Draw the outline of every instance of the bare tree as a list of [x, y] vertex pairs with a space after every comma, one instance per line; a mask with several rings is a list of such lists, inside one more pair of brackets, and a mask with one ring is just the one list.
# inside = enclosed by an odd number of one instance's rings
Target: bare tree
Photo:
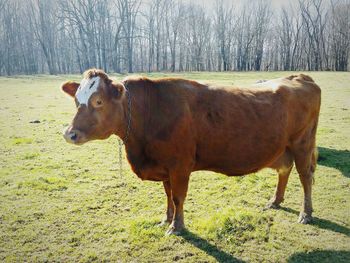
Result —
[[308, 70], [323, 70], [324, 66], [328, 67], [328, 59], [325, 53], [325, 36], [326, 14], [323, 7], [323, 0], [307, 0], [303, 1], [299, 0], [299, 5], [301, 14], [302, 14], [304, 30], [308, 37], [308, 45], [307, 49], [308, 61]]
[[254, 25], [253, 29], [254, 31], [253, 52], [252, 56], [254, 61], [253, 62], [254, 66], [253, 69], [257, 71], [261, 69], [265, 40], [269, 26], [269, 20], [271, 16], [270, 6], [268, 2], [260, 0], [257, 4], [256, 8], [254, 8], [255, 11], [253, 16], [254, 18]]
[[281, 63], [280, 68], [284, 70], [295, 70], [301, 58], [302, 53], [301, 52], [300, 36], [302, 23], [301, 22], [301, 16], [296, 15], [296, 12], [294, 6], [290, 4], [288, 7], [283, 7], [281, 11], [281, 18], [280, 16], [281, 23], [278, 27], [278, 32], [275, 34], [279, 37], [280, 57]]
[[220, 71], [241, 70], [349, 70], [350, 43], [350, 0], [299, 0], [296, 5], [294, 1], [289, 0], [289, 5], [273, 10], [268, 0], [234, 1], [216, 0], [212, 5], [200, 5], [179, 0], [0, 0], [0, 74], [70, 73], [81, 72], [92, 66], [115, 72], [153, 71], [216, 70]]
[[341, 1], [337, 3], [332, 2], [331, 9], [331, 21], [329, 25], [329, 33], [330, 51], [332, 59], [333, 68], [338, 71], [344, 71], [348, 70], [348, 66], [350, 51], [350, 29], [350, 1]]
[[55, 49], [56, 51], [55, 40], [55, 34], [57, 30], [56, 28], [57, 22], [54, 15], [55, 13], [55, 6], [52, 0], [36, 0], [30, 3], [30, 21], [31, 27], [38, 42], [39, 42], [45, 56], [48, 68], [50, 74], [56, 74], [57, 72], [56, 56]]
[[181, 27], [183, 27], [185, 20], [186, 11], [184, 5], [180, 2], [174, 2], [170, 0], [167, 0], [167, 7], [169, 11], [168, 14], [165, 19], [167, 36], [168, 41], [170, 49], [171, 57], [171, 71], [174, 72], [176, 68], [176, 52], [178, 41], [178, 36], [180, 32]]
[[122, 28], [126, 45], [127, 56], [128, 66], [128, 72], [133, 72], [133, 54], [134, 42], [136, 37], [135, 32], [136, 34], [136, 23], [139, 10], [141, 2], [140, 0], [118, 0], [117, 3], [118, 8], [120, 17], [122, 17]]
[[223, 0], [217, 0], [215, 4], [214, 19], [214, 25], [217, 45], [219, 52], [218, 51], [219, 56], [218, 67], [219, 72], [223, 67], [223, 71], [226, 71], [230, 69], [230, 60], [231, 54], [230, 54], [232, 42], [234, 38], [233, 37], [234, 30], [233, 11], [233, 6], [225, 6]]
[[1, 55], [1, 64], [4, 68], [7, 75], [12, 75], [16, 70], [16, 65], [17, 67], [19, 62], [18, 60], [18, 56], [20, 53], [17, 46], [18, 42], [18, 35], [16, 34], [16, 30], [20, 25], [19, 4], [17, 1], [11, 2], [7, 1], [2, 3], [2, 7], [3, 6], [1, 14], [2, 21], [2, 31], [1, 29], [2, 37], [1, 46], [2, 50]]
[[253, 41], [254, 40], [253, 25], [253, 11], [252, 2], [246, 2], [243, 7], [240, 13], [239, 19], [237, 25], [237, 35], [236, 33], [237, 45], [236, 59], [237, 67], [236, 65], [237, 70], [251, 70], [251, 63], [250, 59]]

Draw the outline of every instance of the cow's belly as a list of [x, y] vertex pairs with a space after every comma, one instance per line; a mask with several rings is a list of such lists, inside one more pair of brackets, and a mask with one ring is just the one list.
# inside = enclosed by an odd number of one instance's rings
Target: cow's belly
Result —
[[269, 166], [272, 163], [284, 152], [285, 147], [281, 147], [281, 148], [268, 155], [260, 154], [255, 152], [249, 157], [241, 157], [241, 153], [239, 157], [234, 153], [224, 157], [199, 157], [203, 159], [197, 161], [194, 170], [207, 170], [225, 174], [231, 176], [236, 176], [243, 175], [255, 172]]
[[248, 174], [269, 166], [272, 163], [283, 153], [287, 145], [287, 139], [284, 133], [279, 133], [272, 129], [269, 133], [255, 133], [255, 132], [241, 136], [231, 136], [229, 133], [225, 136], [217, 137], [214, 139], [197, 145], [196, 160], [195, 170], [208, 170], [218, 172], [229, 175], [241, 175]]

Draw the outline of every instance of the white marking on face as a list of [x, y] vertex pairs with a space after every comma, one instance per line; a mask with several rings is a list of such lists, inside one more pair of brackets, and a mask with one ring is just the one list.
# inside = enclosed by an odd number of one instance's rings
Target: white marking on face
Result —
[[84, 79], [82, 80], [78, 89], [76, 93], [76, 97], [79, 103], [79, 104], [83, 104], [88, 105], [89, 98], [90, 98], [92, 94], [96, 92], [98, 87], [99, 87], [100, 77], [97, 76], [90, 79]]

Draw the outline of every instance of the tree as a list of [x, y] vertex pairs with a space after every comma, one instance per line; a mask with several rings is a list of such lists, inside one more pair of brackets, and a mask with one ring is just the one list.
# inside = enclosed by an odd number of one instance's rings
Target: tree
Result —
[[336, 3], [332, 2], [331, 9], [331, 15], [329, 27], [329, 31], [330, 53], [332, 58], [332, 68], [338, 71], [344, 71], [348, 70], [348, 64], [350, 52], [350, 29], [350, 1], [341, 1]]
[[218, 50], [219, 57], [218, 58], [218, 70], [221, 71], [222, 67], [224, 72], [230, 69], [230, 60], [231, 54], [230, 54], [233, 37], [234, 30], [233, 11], [233, 7], [224, 6], [223, 0], [217, 0], [215, 3], [214, 19], [214, 23], [215, 33]]
[[299, 0], [299, 6], [303, 21], [303, 29], [308, 38], [308, 46], [306, 47], [308, 63], [308, 70], [323, 70], [324, 66], [328, 69], [328, 59], [327, 55], [325, 51], [325, 28], [327, 20], [327, 14], [324, 10], [323, 5], [323, 0], [304, 0], [306, 1]]
[[122, 30], [124, 35], [124, 39], [126, 44], [127, 57], [128, 65], [128, 72], [131, 73], [133, 72], [133, 62], [134, 42], [136, 37], [135, 32], [136, 34], [136, 23], [139, 10], [141, 2], [140, 0], [118, 0], [117, 5], [119, 12], [120, 17], [122, 17]]
[[215, 0], [212, 5], [201, 5], [180, 0], [0, 0], [0, 75], [48, 73], [52, 74], [82, 72], [91, 67], [96, 67], [115, 72], [153, 71], [216, 70], [220, 71], [239, 70], [349, 70], [350, 42], [350, 0], [300, 0], [296, 3], [290, 0], [288, 4], [276, 9], [267, 0], [237, 1]]
[[56, 27], [57, 23], [56, 18], [54, 15], [56, 10], [55, 11], [55, 6], [52, 0], [36, 0], [31, 2], [30, 3], [30, 24], [35, 36], [41, 47], [45, 56], [48, 69], [50, 74], [56, 74], [57, 72], [56, 51], [55, 53], [56, 48], [55, 41], [56, 37], [55, 35], [57, 31]]

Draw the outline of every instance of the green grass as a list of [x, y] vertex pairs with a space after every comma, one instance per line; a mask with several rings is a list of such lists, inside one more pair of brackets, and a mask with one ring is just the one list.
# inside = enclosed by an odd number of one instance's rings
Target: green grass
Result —
[[[293, 170], [287, 190], [285, 201], [281, 210], [261, 211], [273, 193], [277, 178], [273, 171], [267, 170], [244, 177], [232, 178], [206, 171], [193, 173], [185, 206], [185, 220], [188, 230], [181, 236], [163, 236], [166, 228], [157, 226], [165, 211], [165, 195], [161, 183], [140, 181], [131, 171], [126, 161], [122, 177], [118, 172], [118, 144], [115, 136], [105, 141], [92, 142], [80, 147], [73, 146], [64, 142], [60, 131], [70, 122], [75, 112], [74, 103], [58, 89], [63, 81], [71, 79], [79, 80], [81, 76], [19, 76], [0, 79], [0, 262], [40, 261], [81, 262], [105, 261], [130, 262], [233, 262], [237, 261], [262, 262], [350, 262], [350, 73], [308, 72], [322, 88], [322, 105], [317, 139], [320, 155], [313, 195], [315, 221], [310, 225], [301, 225], [296, 222], [302, 198], [302, 192], [297, 172]], [[269, 79], [293, 74], [289, 72], [251, 72], [247, 73], [187, 73], [174, 75], [207, 82], [231, 85], [246, 85], [260, 79]], [[171, 75], [158, 73], [148, 75], [155, 77]], [[113, 75], [118, 80], [125, 76]], [[37, 120], [41, 123], [30, 123]]]

